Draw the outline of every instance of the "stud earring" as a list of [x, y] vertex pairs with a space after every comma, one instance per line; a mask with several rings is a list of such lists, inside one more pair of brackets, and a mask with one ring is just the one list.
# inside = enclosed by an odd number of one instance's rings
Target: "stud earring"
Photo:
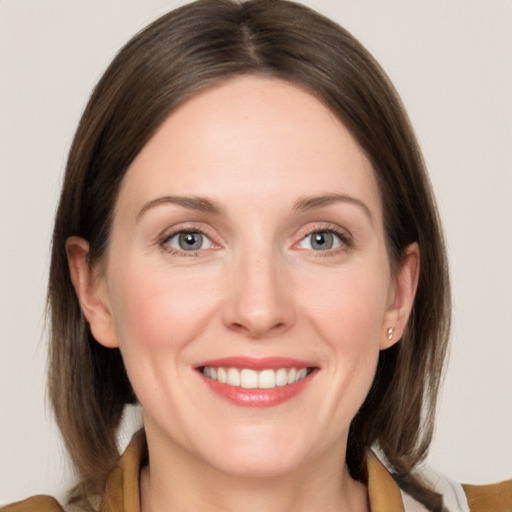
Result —
[[390, 327], [390, 329], [389, 327], [387, 331], [388, 339], [389, 340], [391, 340], [393, 337], [394, 327]]

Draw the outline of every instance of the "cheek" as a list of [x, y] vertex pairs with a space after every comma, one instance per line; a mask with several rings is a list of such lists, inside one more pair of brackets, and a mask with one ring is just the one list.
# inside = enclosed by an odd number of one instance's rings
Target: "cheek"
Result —
[[215, 287], [211, 285], [212, 276], [208, 279], [199, 273], [178, 271], [167, 266], [138, 266], [136, 273], [127, 266], [116, 276], [112, 285], [113, 307], [116, 331], [121, 349], [125, 351], [129, 349], [173, 350], [193, 339], [206, 319], [214, 312], [216, 302]]
[[182, 402], [184, 398], [179, 395], [179, 388], [172, 384], [181, 380], [180, 376], [190, 370], [187, 366], [187, 351], [210, 320], [216, 309], [217, 298], [214, 292], [216, 288], [212, 283], [213, 275], [208, 282], [205, 276], [180, 271], [165, 265], [150, 266], [145, 261], [145, 265], [118, 265], [111, 282], [111, 304], [114, 317], [117, 338], [129, 379], [140, 402], [146, 411], [152, 411], [154, 417], [158, 417], [163, 404], [169, 404], [165, 409], [171, 411], [175, 409], [170, 405]]
[[359, 351], [364, 355], [364, 348], [378, 348], [382, 326], [387, 308], [388, 282], [382, 272], [374, 272], [371, 266], [363, 267], [360, 272], [344, 271], [330, 274], [329, 279], [324, 280], [324, 285], [307, 294], [307, 308], [312, 321], [322, 333], [324, 339], [329, 340], [332, 348], [341, 352]]
[[314, 329], [309, 338], [317, 340], [316, 345], [323, 355], [322, 364], [325, 371], [323, 378], [321, 372], [318, 377], [324, 379], [325, 392], [322, 401], [318, 405], [318, 417], [323, 418], [328, 427], [324, 434], [326, 439], [348, 433], [349, 425], [364, 401], [373, 382], [379, 355], [379, 344], [382, 324], [386, 309], [389, 282], [381, 266], [361, 265], [330, 272], [322, 276], [317, 274], [315, 281], [317, 285], [314, 289], [303, 287], [300, 292], [303, 316]]

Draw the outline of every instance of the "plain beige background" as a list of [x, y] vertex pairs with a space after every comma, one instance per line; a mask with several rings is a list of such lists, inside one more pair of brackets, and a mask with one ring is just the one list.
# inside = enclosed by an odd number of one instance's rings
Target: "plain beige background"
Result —
[[[355, 34], [385, 67], [403, 98], [417, 132], [433, 180], [447, 234], [453, 282], [455, 314], [450, 365], [440, 403], [438, 427], [429, 462], [456, 480], [484, 483], [512, 476], [512, 92], [512, 0], [389, 0], [310, 0], [304, 2], [326, 13]], [[77, 122], [92, 87], [116, 51], [134, 33], [159, 15], [182, 2], [166, 0], [0, 0], [0, 382], [0, 504], [40, 492], [60, 494], [70, 475], [44, 396], [45, 337], [43, 331], [44, 301], [52, 220], [65, 158]]]

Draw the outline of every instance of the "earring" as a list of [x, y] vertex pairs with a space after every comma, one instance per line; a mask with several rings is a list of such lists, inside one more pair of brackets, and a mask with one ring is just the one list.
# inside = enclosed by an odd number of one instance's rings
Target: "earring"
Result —
[[394, 327], [389, 327], [391, 328], [388, 328], [387, 332], [388, 336], [388, 340], [391, 340], [393, 337]]

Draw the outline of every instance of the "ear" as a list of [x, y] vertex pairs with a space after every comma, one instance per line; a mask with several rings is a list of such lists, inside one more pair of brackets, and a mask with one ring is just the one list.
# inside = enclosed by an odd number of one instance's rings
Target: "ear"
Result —
[[71, 278], [76, 293], [83, 313], [89, 324], [92, 335], [99, 343], [109, 348], [113, 348], [118, 346], [111, 309], [106, 288], [105, 280], [100, 271], [89, 263], [89, 243], [81, 237], [73, 236], [66, 240], [66, 249]]
[[414, 302], [418, 281], [420, 265], [420, 255], [419, 248], [417, 243], [413, 243], [407, 247], [396, 271], [390, 288], [389, 305], [384, 317], [381, 336], [380, 349], [383, 350], [395, 344], [402, 336], [405, 330]]

